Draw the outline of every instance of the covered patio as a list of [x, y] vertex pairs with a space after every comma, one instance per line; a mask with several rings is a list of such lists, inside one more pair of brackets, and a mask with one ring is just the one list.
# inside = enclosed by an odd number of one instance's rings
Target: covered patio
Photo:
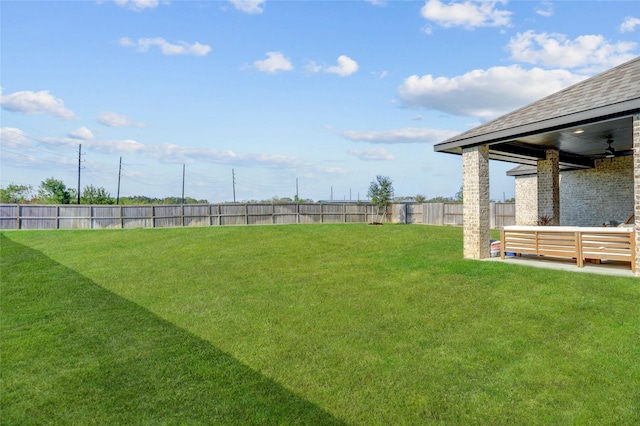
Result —
[[[535, 177], [531, 191], [534, 201], [527, 209], [534, 210], [528, 220], [521, 219], [517, 225], [536, 226], [540, 221], [552, 226], [585, 227], [600, 227], [609, 220], [634, 215], [640, 217], [640, 57], [632, 60], [438, 144], [434, 147], [435, 151], [463, 155], [464, 233], [464, 258], [481, 259], [490, 257], [490, 236], [489, 159], [519, 164]], [[630, 228], [632, 243], [627, 249], [632, 251], [631, 270], [640, 258], [640, 223], [636, 220]], [[635, 268], [635, 275], [640, 277], [640, 268]], [[520, 208], [516, 192], [516, 209]], [[583, 259], [578, 259], [577, 266], [581, 266]], [[564, 181], [561, 193], [561, 174]]]

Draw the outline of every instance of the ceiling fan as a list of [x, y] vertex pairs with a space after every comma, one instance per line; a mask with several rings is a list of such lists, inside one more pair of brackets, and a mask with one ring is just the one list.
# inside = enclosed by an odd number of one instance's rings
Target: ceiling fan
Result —
[[617, 155], [616, 154], [615, 148], [612, 147], [613, 140], [612, 138], [608, 138], [606, 142], [608, 145], [608, 146], [605, 150], [604, 154], [606, 158], [613, 158]]
[[614, 141], [613, 137], [607, 136], [606, 142], [607, 146], [602, 154], [595, 155], [596, 158], [612, 158], [626, 155], [630, 155], [634, 152], [631, 150], [625, 150], [619, 151], [615, 149], [612, 145]]

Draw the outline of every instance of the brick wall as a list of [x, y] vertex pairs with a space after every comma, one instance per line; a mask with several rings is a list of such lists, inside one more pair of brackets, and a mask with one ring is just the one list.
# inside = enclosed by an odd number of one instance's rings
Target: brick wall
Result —
[[515, 202], [516, 206], [515, 219], [517, 225], [521, 225], [532, 226], [537, 224], [538, 218], [537, 178], [537, 175], [528, 175], [526, 176], [517, 176], [515, 179]]
[[591, 169], [567, 172], [561, 173], [560, 196], [560, 221], [562, 225], [585, 226], [599, 226], [611, 220], [624, 221], [634, 212], [634, 197], [633, 156], [625, 156], [611, 159], [607, 158], [596, 160], [596, 167]]
[[[599, 226], [611, 220], [624, 221], [633, 213], [634, 201], [633, 156], [626, 156], [612, 159], [605, 158], [596, 161], [596, 167], [592, 169], [563, 172], [560, 173], [560, 225], [581, 226]], [[532, 175], [516, 176], [515, 186], [516, 202], [516, 224], [521, 225], [533, 225], [537, 223], [538, 202], [537, 193], [537, 175]], [[637, 193], [640, 195], [640, 186]]]

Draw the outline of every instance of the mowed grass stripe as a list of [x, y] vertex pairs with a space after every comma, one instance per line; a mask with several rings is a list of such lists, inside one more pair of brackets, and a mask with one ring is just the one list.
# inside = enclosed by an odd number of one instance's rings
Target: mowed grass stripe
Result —
[[517, 423], [524, 424], [593, 422], [627, 424], [640, 421], [640, 338], [640, 288], [636, 279], [533, 269], [496, 263], [461, 260], [463, 234], [460, 228], [355, 224], [140, 230], [46, 232], [13, 232], [5, 234], [12, 240], [46, 254], [64, 266], [210, 344], [332, 416], [351, 424], [424, 424], [441, 422], [458, 424]]
[[342, 424], [335, 418], [196, 336], [99, 286], [80, 274], [36, 251], [2, 236], [2, 424], [230, 424]]

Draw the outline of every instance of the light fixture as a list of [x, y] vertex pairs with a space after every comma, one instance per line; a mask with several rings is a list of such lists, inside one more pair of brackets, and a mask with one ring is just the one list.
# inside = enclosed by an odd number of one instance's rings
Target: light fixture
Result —
[[575, 134], [579, 134], [584, 133], [584, 130], [582, 129], [578, 129], [573, 132]]
[[608, 139], [607, 142], [608, 146], [605, 150], [605, 157], [608, 158], [614, 158], [615, 156], [615, 149], [610, 145], [613, 143], [613, 139]]

